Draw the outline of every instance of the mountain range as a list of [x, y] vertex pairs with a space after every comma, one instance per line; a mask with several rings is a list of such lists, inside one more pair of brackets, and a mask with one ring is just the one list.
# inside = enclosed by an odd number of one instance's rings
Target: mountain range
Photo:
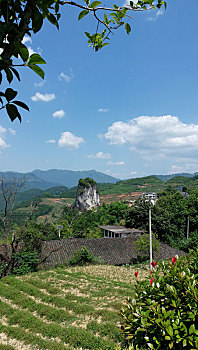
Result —
[[10, 171], [4, 172], [0, 172], [0, 178], [2, 177], [6, 180], [12, 179], [16, 179], [18, 181], [24, 181], [25, 183], [23, 187], [23, 191], [35, 188], [45, 190], [52, 187], [63, 186], [70, 188], [78, 185], [79, 178], [84, 178], [89, 177], [93, 179], [98, 183], [114, 183], [120, 180], [118, 179], [100, 172], [93, 170], [78, 171], [64, 170], [52, 169], [44, 171], [37, 169], [31, 172], [22, 173]]
[[177, 176], [183, 177], [187, 177], [191, 178], [198, 175], [198, 172], [196, 172], [192, 174], [190, 173], [181, 173], [166, 175], [151, 175], [158, 178], [165, 182], [175, 177], [179, 177]]
[[[79, 179], [89, 177], [95, 180], [99, 184], [113, 184], [121, 180], [106, 174], [94, 170], [76, 171], [68, 170], [52, 169], [44, 171], [37, 169], [30, 172], [24, 173], [9, 171], [4, 172], [0, 172], [0, 178], [2, 177], [6, 180], [12, 179], [16, 179], [18, 181], [24, 181], [23, 191], [34, 189], [46, 190], [50, 188], [55, 187], [63, 186], [69, 189], [78, 185]], [[183, 177], [192, 178], [198, 175], [198, 171], [193, 174], [189, 173], [182, 173], [166, 175], [152, 175], [149, 177], [154, 177], [163, 181], [166, 182], [178, 176]], [[141, 178], [137, 178], [137, 181], [141, 182]], [[130, 181], [134, 182], [135, 178]]]

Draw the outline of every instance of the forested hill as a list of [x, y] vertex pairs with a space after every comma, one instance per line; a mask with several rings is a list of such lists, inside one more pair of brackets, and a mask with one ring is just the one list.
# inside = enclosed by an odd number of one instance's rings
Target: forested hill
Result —
[[38, 188], [36, 189], [46, 190], [52, 187], [57, 186], [64, 186], [69, 188], [77, 186], [79, 179], [89, 177], [96, 181], [98, 183], [116, 183], [119, 179], [113, 177], [100, 172], [94, 171], [96, 170], [78, 171], [62, 170], [54, 169], [43, 171], [37, 169], [31, 172], [25, 173], [11, 172], [13, 171], [4, 172], [0, 172], [0, 178], [4, 178], [5, 180], [14, 179], [17, 181], [24, 181], [23, 191], [26, 190], [33, 189]]
[[139, 192], [149, 191], [153, 191], [157, 192], [163, 189], [164, 185], [164, 182], [154, 176], [146, 176], [148, 177], [137, 178], [120, 181], [114, 184], [99, 184], [98, 186], [99, 190], [102, 194], [123, 193], [135, 192], [135, 191]]
[[[98, 185], [99, 193], [102, 195], [111, 195], [115, 194], [115, 196], [111, 196], [113, 201], [119, 200], [119, 194], [126, 194], [134, 192], [162, 192], [170, 186], [174, 188], [180, 186], [186, 190], [190, 190], [190, 188], [198, 188], [198, 176], [191, 177], [177, 176], [165, 182], [158, 178], [154, 176], [149, 176], [145, 177], [125, 180], [114, 183], [99, 183]], [[75, 198], [76, 194], [77, 186], [75, 186], [69, 189], [68, 187], [64, 186], [54, 186], [43, 190], [39, 188], [30, 189], [22, 192], [18, 192], [16, 199], [16, 204], [31, 200], [34, 198], [42, 197], [51, 198], [49, 197]], [[0, 194], [0, 211], [3, 204], [2, 197]]]
[[192, 178], [198, 175], [198, 172], [196, 172], [192, 174], [190, 173], [181, 173], [166, 175], [152, 175], [166, 182], [169, 180], [173, 179], [171, 178], [180, 177], [185, 177]]

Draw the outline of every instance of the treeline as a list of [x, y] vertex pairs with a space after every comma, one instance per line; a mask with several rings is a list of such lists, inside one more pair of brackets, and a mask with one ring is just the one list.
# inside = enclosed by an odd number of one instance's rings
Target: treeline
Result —
[[[184, 198], [177, 190], [169, 186], [165, 191], [161, 193], [155, 206], [152, 206], [151, 203], [144, 200], [138, 200], [134, 205], [130, 206], [124, 203], [116, 202], [109, 204], [103, 204], [96, 209], [80, 212], [66, 206], [59, 213], [59, 219], [54, 215], [52, 219], [54, 227], [62, 224], [61, 237], [66, 237], [71, 236], [75, 237], [98, 238], [103, 236], [103, 231], [97, 226], [106, 225], [121, 225], [146, 230], [148, 233], [148, 211], [151, 206], [152, 210], [152, 230], [159, 240], [172, 246], [188, 251], [189, 248], [194, 248], [198, 243], [198, 190], [191, 189], [189, 197]], [[28, 213], [27, 211], [17, 209], [13, 211], [12, 226], [12, 230], [17, 227], [23, 227], [25, 223]], [[29, 225], [34, 224], [39, 216], [43, 216], [52, 212], [53, 206], [41, 203], [33, 213]], [[53, 239], [58, 239], [58, 230], [53, 231]], [[189, 224], [189, 237], [187, 240], [187, 228]], [[25, 205], [30, 206], [30, 200]], [[44, 238], [48, 239], [46, 234]]]
[[[160, 193], [167, 190], [171, 186], [177, 189], [178, 186], [184, 187], [188, 191], [192, 188], [198, 188], [198, 176], [191, 177], [180, 176], [176, 176], [165, 182], [158, 178], [154, 176], [147, 176], [147, 177], [131, 179], [127, 180], [119, 181], [113, 184], [111, 183], [98, 183], [97, 185], [100, 195], [117, 194], [122, 194], [134, 192], [156, 192]], [[66, 198], [75, 198], [76, 196], [77, 186], [73, 187], [69, 189], [64, 186], [56, 186], [45, 190], [37, 189], [37, 188], [24, 191], [18, 191], [16, 198], [16, 204], [20, 207], [26, 206], [25, 202], [33, 199], [34, 198], [44, 198], [42, 197], [51, 198], [55, 197]], [[0, 195], [0, 210], [4, 209], [3, 208], [3, 202], [1, 192]]]
[[[134, 228], [143, 229], [148, 232], [148, 212], [150, 207], [152, 210], [152, 230], [158, 238], [161, 241], [175, 247], [186, 250], [198, 245], [198, 191], [192, 189], [189, 197], [184, 198], [179, 192], [169, 187], [170, 188], [162, 193], [155, 206], [152, 206], [151, 202], [139, 199], [134, 205], [130, 207], [126, 204], [117, 202], [106, 205], [104, 204], [96, 210], [87, 211], [80, 213], [70, 208], [65, 208], [62, 216], [58, 222], [63, 226], [62, 235], [65, 237], [72, 235], [76, 237], [101, 237], [102, 231], [97, 227], [100, 225], [123, 225]], [[187, 240], [187, 228], [189, 224], [189, 237]]]

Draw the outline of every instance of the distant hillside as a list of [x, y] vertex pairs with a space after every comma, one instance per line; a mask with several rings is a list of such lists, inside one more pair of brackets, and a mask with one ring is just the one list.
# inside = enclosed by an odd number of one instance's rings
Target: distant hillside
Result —
[[157, 178], [161, 179], [161, 180], [166, 182], [167, 181], [175, 177], [186, 177], [191, 178], [197, 175], [198, 175], [198, 172], [193, 173], [195, 174], [187, 173], [180, 173], [176, 174], [164, 175], [152, 175], [155, 176]]
[[63, 170], [52, 169], [47, 171], [35, 170], [29, 174], [35, 174], [39, 179], [50, 182], [55, 182], [67, 187], [70, 188], [78, 185], [78, 182], [80, 178], [84, 178], [89, 177], [96, 181], [98, 183], [114, 183], [120, 180], [113, 177], [100, 172], [94, 171], [96, 170], [79, 171]]
[[174, 187], [177, 186], [186, 186], [190, 188], [193, 187], [198, 187], [198, 177], [197, 175], [193, 177], [177, 176], [176, 176], [172, 178], [166, 182], [166, 185], [170, 185]]
[[41, 179], [34, 174], [32, 173], [21, 173], [9, 171], [7, 172], [0, 172], [0, 178], [2, 178], [2, 177], [7, 181], [15, 179], [15, 180], [20, 182], [24, 182], [24, 185], [22, 189], [24, 191], [30, 189], [36, 189], [34, 188], [45, 190], [52, 187], [61, 185], [55, 181], [51, 182], [47, 181], [48, 180]]
[[146, 177], [138, 178], [119, 181], [117, 183], [113, 184], [98, 184], [99, 192], [103, 194], [122, 193], [127, 193], [136, 191], [143, 192], [153, 191], [157, 192], [163, 189], [164, 183], [162, 180], [153, 176], [148, 176]]
[[[53, 187], [49, 188], [46, 190], [42, 190], [37, 188], [33, 189], [31, 189], [17, 193], [15, 203], [15, 207], [19, 207], [25, 205], [23, 206], [29, 205], [31, 200], [34, 199], [38, 199], [41, 197], [48, 197], [59, 196], [63, 193], [67, 193], [69, 191], [67, 187], [61, 186], [57, 186], [59, 187]], [[2, 210], [4, 206], [4, 202], [2, 198], [2, 194], [0, 192], [0, 210]]]
[[[54, 175], [56, 176], [55, 181], [64, 182], [67, 178], [65, 174], [69, 177], [68, 173], [75, 175], [75, 177], [70, 183], [77, 181], [76, 179], [80, 176], [82, 179], [87, 173], [91, 177], [99, 181], [103, 181], [108, 180], [115, 181], [116, 179], [102, 173], [99, 173], [95, 171], [80, 172], [76, 172], [60, 170], [54, 170], [44, 171], [36, 170], [32, 173], [25, 174], [10, 172], [0, 173], [0, 176], [4, 176], [5, 179], [10, 179], [14, 178], [20, 181], [21, 180], [26, 179], [25, 190], [18, 193], [17, 192], [16, 203], [17, 208], [29, 205], [32, 199], [46, 198], [57, 197], [62, 199], [67, 198], [75, 199], [76, 195], [77, 186], [69, 187], [63, 185], [55, 186], [49, 186]], [[104, 197], [104, 201], [109, 202], [124, 200], [125, 197], [129, 200], [131, 196], [134, 197], [134, 193], [143, 192], [155, 192], [159, 193], [165, 191], [169, 185], [177, 189], [178, 186], [186, 186], [188, 191], [192, 188], [198, 189], [198, 175], [194, 176], [175, 176], [165, 182], [157, 176], [150, 176], [119, 181], [115, 183], [98, 183], [99, 194]], [[2, 199], [2, 195], [0, 193], [0, 210], [2, 210], [4, 204]], [[34, 184], [37, 188], [31, 188]], [[126, 194], [127, 196], [120, 196]], [[44, 189], [41, 188], [43, 185]]]
[[47, 171], [35, 170], [31, 172], [26, 173], [10, 172], [12, 171], [4, 172], [0, 172], [0, 177], [4, 177], [5, 180], [14, 179], [18, 181], [24, 181], [25, 183], [24, 188], [23, 186], [23, 191], [30, 189], [36, 189], [34, 188], [45, 190], [52, 187], [59, 186], [64, 186], [69, 188], [77, 186], [79, 179], [89, 177], [93, 179], [98, 183], [114, 183], [119, 180], [113, 177], [100, 172], [94, 170], [82, 171], [76, 171], [64, 170], [52, 169]]

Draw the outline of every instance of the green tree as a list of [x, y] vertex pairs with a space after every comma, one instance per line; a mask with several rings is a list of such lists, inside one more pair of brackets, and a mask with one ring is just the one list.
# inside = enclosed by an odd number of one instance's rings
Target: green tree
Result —
[[[128, 5], [120, 6], [115, 4], [110, 7], [105, 6], [99, 1], [84, 0], [83, 2], [56, 0], [0, 0], [0, 46], [1, 50], [0, 61], [0, 84], [4, 75], [10, 85], [15, 77], [20, 82], [20, 75], [18, 71], [18, 66], [28, 67], [44, 79], [44, 71], [39, 66], [46, 63], [44, 59], [38, 54], [29, 55], [29, 52], [23, 41], [25, 35], [31, 36], [39, 32], [42, 28], [45, 19], [59, 29], [59, 20], [61, 16], [60, 9], [64, 6], [74, 6], [81, 10], [78, 17], [79, 20], [88, 15], [93, 15], [96, 23], [96, 28], [93, 34], [85, 32], [89, 45], [96, 51], [107, 45], [111, 34], [120, 27], [124, 27], [128, 35], [132, 31], [129, 22], [131, 17], [130, 12], [143, 11], [157, 8], [166, 7], [166, 2], [162, 0], [139, 0], [135, 4], [132, 0]], [[8, 116], [12, 122], [17, 118], [21, 121], [21, 116], [19, 112], [18, 107], [29, 110], [28, 106], [23, 102], [16, 99], [18, 92], [9, 87], [4, 91], [0, 91], [0, 101], [1, 105], [0, 109], [6, 109]], [[102, 29], [99, 32], [99, 24]]]
[[[150, 239], [148, 234], [146, 233], [144, 233], [141, 237], [134, 242], [134, 247], [137, 254], [137, 257], [138, 261], [143, 262], [141, 261], [149, 260], [150, 250]], [[159, 251], [159, 242], [155, 236], [156, 235], [152, 234], [152, 249], [153, 253]]]
[[116, 202], [107, 205], [103, 204], [96, 209], [88, 210], [84, 210], [83, 212], [79, 212], [78, 210], [66, 207], [65, 208], [62, 217], [60, 218], [60, 222], [63, 227], [62, 234], [66, 237], [71, 236], [80, 237], [97, 238], [102, 237], [103, 233], [98, 227], [100, 225], [118, 225], [125, 221], [128, 209], [127, 205], [123, 203]]
[[144, 199], [140, 199], [136, 201], [136, 203], [130, 209], [127, 215], [126, 220], [126, 226], [129, 227], [133, 228], [144, 229], [147, 231], [148, 231], [149, 221], [149, 209], [153, 207], [152, 203], [151, 202]]
[[48, 224], [31, 222], [26, 222], [26, 223], [23, 227], [19, 227], [15, 226], [15, 233], [16, 237], [20, 242], [23, 246], [23, 251], [28, 252], [40, 252], [41, 246], [42, 241], [46, 241], [58, 239], [58, 232], [56, 228], [53, 224], [47, 223]]
[[165, 195], [160, 197], [153, 209], [152, 220], [152, 227], [153, 231], [157, 234], [160, 240], [166, 243], [173, 243], [181, 239], [185, 236], [186, 232], [187, 216], [187, 200], [178, 192], [174, 192], [170, 191]]

